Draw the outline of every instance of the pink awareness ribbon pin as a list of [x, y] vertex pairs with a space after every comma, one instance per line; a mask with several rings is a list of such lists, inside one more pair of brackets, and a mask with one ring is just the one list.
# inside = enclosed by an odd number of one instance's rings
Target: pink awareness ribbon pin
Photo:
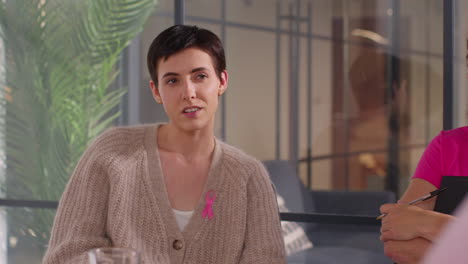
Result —
[[213, 212], [212, 206], [214, 203], [216, 196], [216, 195], [213, 190], [211, 190], [207, 192], [205, 198], [206, 204], [204, 209], [202, 213], [202, 217], [205, 218], [212, 219], [214, 215]]

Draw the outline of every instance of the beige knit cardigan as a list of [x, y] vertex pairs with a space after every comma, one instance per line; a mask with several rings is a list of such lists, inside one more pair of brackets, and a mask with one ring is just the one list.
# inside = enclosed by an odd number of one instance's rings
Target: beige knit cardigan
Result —
[[[88, 263], [86, 252], [92, 248], [103, 247], [128, 247], [138, 249], [141, 253], [143, 264], [204, 264], [208, 263], [219, 264], [264, 264], [286, 263], [284, 247], [275, 195], [267, 173], [261, 162], [216, 139], [215, 148], [207, 182], [202, 195], [186, 228], [181, 232], [178, 226], [169, 201], [162, 173], [156, 138], [158, 124], [142, 126], [113, 128], [100, 135], [82, 156], [62, 196], [54, 222], [50, 243], [43, 260], [44, 264]], [[206, 205], [205, 194], [212, 189], [217, 197], [212, 205], [213, 219], [203, 218], [202, 213]]]

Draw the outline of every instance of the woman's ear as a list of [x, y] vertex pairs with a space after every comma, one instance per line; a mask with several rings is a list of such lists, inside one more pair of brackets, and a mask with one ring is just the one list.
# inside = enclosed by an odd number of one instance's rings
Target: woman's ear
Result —
[[154, 98], [157, 103], [162, 104], [162, 102], [161, 95], [160, 95], [158, 87], [156, 85], [153, 81], [154, 80], [150, 80], [150, 85], [152, 93]]
[[226, 70], [225, 69], [222, 73], [221, 71], [220, 80], [220, 85], [218, 89], [218, 96], [220, 96], [226, 91], [228, 82], [228, 74]]

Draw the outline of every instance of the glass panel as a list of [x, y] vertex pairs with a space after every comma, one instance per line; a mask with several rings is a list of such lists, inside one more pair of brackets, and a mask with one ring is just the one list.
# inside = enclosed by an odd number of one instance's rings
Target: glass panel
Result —
[[465, 15], [468, 10], [468, 2], [461, 0], [455, 0], [454, 3], [455, 8], [454, 13], [454, 53], [455, 57], [454, 62], [454, 85], [455, 119], [454, 117], [456, 127], [468, 125], [468, 84], [467, 80], [468, 76], [468, 72], [467, 68], [468, 64], [468, 20]]
[[[327, 6], [330, 10], [313, 11], [320, 15], [335, 14], [326, 18], [332, 26], [326, 31], [315, 24], [313, 32], [320, 30], [321, 35], [329, 34], [333, 39], [320, 41], [313, 39], [312, 63], [317, 59], [320, 66], [312, 67], [311, 75], [314, 79], [312, 93], [312, 131], [304, 129], [304, 116], [299, 120], [302, 134], [299, 149], [300, 156], [306, 155], [307, 134], [312, 132], [312, 157], [322, 158], [325, 153], [330, 155], [331, 174], [321, 176], [332, 178], [328, 182], [333, 182], [329, 189], [380, 190], [390, 188], [403, 191], [419, 158], [408, 154], [407, 149], [422, 148], [441, 128], [442, 110], [442, 67], [441, 63], [442, 45], [442, 15], [435, 1], [402, 1], [400, 6], [393, 6], [394, 1], [374, 1], [356, 0], [354, 1], [335, 1]], [[388, 181], [389, 173], [399, 178], [399, 181]], [[314, 8], [320, 6], [326, 10], [327, 4], [319, 2], [314, 4]], [[390, 170], [395, 164], [399, 170], [392, 174]], [[327, 85], [327, 68], [330, 80]], [[301, 104], [306, 104], [305, 100], [301, 97]], [[322, 111], [318, 112], [322, 103]], [[306, 80], [303, 76], [302, 83]]]
[[[260, 1], [226, 1], [226, 19], [228, 23], [221, 32], [225, 38], [230, 84], [226, 98], [226, 120], [227, 142], [237, 146], [261, 160], [278, 159], [298, 161], [297, 172], [303, 183], [313, 189], [382, 190], [403, 191], [419, 159], [419, 155], [429, 141], [442, 129], [442, 10], [440, 1], [432, 0], [400, 1], [381, 0], [277, 1], [273, 4]], [[196, 8], [217, 11], [218, 3], [211, 7], [206, 4]], [[205, 21], [212, 24], [225, 23], [222, 19]], [[189, 22], [200, 23], [202, 16]], [[311, 168], [306, 167], [310, 159]]]
[[[214, 1], [186, 1], [187, 22], [211, 29], [225, 41], [230, 82], [227, 94], [225, 121], [219, 111], [217, 117], [216, 135], [220, 135], [222, 120], [226, 125], [226, 141], [261, 160], [282, 159], [295, 161], [288, 177], [295, 177], [298, 183], [314, 190], [310, 192], [299, 189], [307, 198], [287, 198], [285, 210], [320, 212], [311, 194], [337, 195], [333, 190], [379, 190], [390, 189], [401, 193], [405, 188], [428, 141], [442, 129], [442, 47], [443, 41], [442, 2], [437, 0], [394, 1], [388, 0], [361, 0], [277, 1], [273, 4], [270, 0]], [[70, 135], [62, 140], [77, 140], [79, 152], [65, 155], [53, 147], [60, 138], [53, 134], [27, 134], [29, 136], [8, 138], [10, 127], [0, 127], [6, 136], [0, 138], [0, 146], [6, 145], [0, 154], [4, 162], [0, 169], [3, 197], [57, 200], [74, 164], [56, 165], [58, 158], [76, 159], [89, 140]], [[7, 258], [9, 263], [39, 263], [45, 247], [54, 212], [43, 209], [13, 209], [3, 210], [0, 216], [0, 235], [8, 244], [1, 244], [0, 262]], [[149, 76], [146, 70], [146, 52], [153, 38], [162, 30], [173, 24], [174, 1], [158, 1], [155, 14], [150, 17], [140, 37], [140, 85], [128, 89], [140, 89], [138, 104], [127, 107], [137, 109], [140, 122], [145, 123], [167, 120], [161, 106], [155, 103], [148, 87]], [[29, 80], [26, 84], [42, 83], [36, 91], [47, 88], [42, 80], [61, 82], [62, 75], [50, 77], [41, 75], [52, 62], [37, 60], [40, 64], [28, 63], [27, 71], [15, 71], [8, 55], [15, 46], [8, 42], [0, 42], [0, 85], [7, 93], [4, 99], [16, 102], [32, 92], [18, 93], [15, 89], [21, 86], [4, 83], [15, 76], [36, 76], [38, 80]], [[456, 22], [457, 28], [456, 52], [457, 122], [461, 124], [468, 121], [465, 56], [468, 44], [465, 15], [467, 8], [465, 1], [455, 1], [457, 5]], [[335, 239], [329, 234], [316, 233], [308, 225], [305, 230], [319, 246], [346, 242], [345, 238]], [[35, 123], [38, 118], [34, 114], [32, 121], [17, 119], [17, 109], [8, 107], [2, 111], [13, 120], [6, 119], [11, 125]], [[21, 43], [35, 47], [31, 52], [41, 51], [27, 31], [15, 30]], [[34, 18], [44, 16], [45, 6], [30, 6]], [[282, 185], [279, 194], [285, 197], [291, 197], [291, 188]], [[372, 239], [363, 241], [362, 245], [377, 240], [378, 228], [371, 230]], [[34, 24], [38, 32], [47, 27], [37, 21], [24, 20]], [[44, 114], [52, 104], [27, 113]], [[79, 121], [60, 128], [65, 129], [83, 127]], [[51, 113], [59, 113], [66, 119], [65, 109], [52, 108]], [[41, 145], [36, 143], [48, 136], [54, 139]], [[19, 151], [19, 143], [34, 147]], [[29, 54], [15, 53], [29, 59], [37, 58]], [[55, 127], [47, 122], [37, 122], [46, 127]], [[22, 160], [27, 160], [27, 165], [14, 166]], [[57, 167], [49, 168], [45, 162], [54, 163]], [[30, 106], [29, 101], [22, 101], [21, 106]], [[222, 14], [223, 4], [226, 8], [226, 18]], [[354, 234], [348, 242], [355, 245]], [[92, 131], [89, 136], [93, 138], [98, 131]], [[95, 93], [89, 92], [82, 93], [87, 97]], [[123, 62], [122, 68], [127, 71], [128, 66]], [[49, 153], [46, 149], [55, 149], [55, 153]], [[282, 181], [287, 185], [296, 181]], [[54, 177], [56, 173], [67, 178]], [[61, 43], [52, 47], [67, 46]]]
[[[277, 110], [276, 123], [277, 121], [276, 127], [280, 127], [276, 132], [278, 138], [279, 136], [279, 158], [285, 160], [289, 160], [289, 147], [290, 143], [289, 140], [291, 131], [290, 120], [290, 111], [291, 107], [290, 100], [290, 88], [289, 90], [291, 79], [287, 77], [291, 71], [291, 63], [289, 51], [290, 37], [286, 34], [280, 34], [279, 39], [279, 47], [276, 46], [279, 58], [278, 65], [274, 65], [279, 68], [279, 72], [275, 73], [276, 83], [275, 89], [276, 96], [280, 98], [275, 98], [279, 104], [275, 106], [280, 110]], [[273, 94], [273, 89], [271, 86], [272, 92]], [[279, 84], [277, 83], [279, 78]]]
[[[442, 128], [442, 13], [439, 1], [400, 1], [398, 6], [391, 0], [324, 1], [279, 1], [275, 4], [261, 6], [261, 1], [236, 1], [227, 3], [227, 20], [246, 24], [228, 24], [225, 32], [230, 78], [230, 90], [227, 96], [227, 141], [262, 160], [271, 159], [296, 159], [300, 164], [312, 159], [311, 168], [300, 165], [297, 171], [303, 183], [314, 189], [383, 190], [403, 191], [419, 159], [419, 155], [426, 145]], [[260, 14], [265, 14], [251, 19], [249, 14]]]
[[25, 263], [36, 264], [41, 263], [42, 258], [46, 250], [54, 217], [56, 211], [52, 209], [12, 208], [1, 207], [0, 210], [0, 263], [19, 264]]
[[[242, 25], [248, 27], [265, 27], [273, 29], [276, 23], [276, 5], [274, 1], [268, 0], [246, 0], [232, 1], [226, 0], [226, 17], [227, 21]], [[288, 0], [283, 2], [289, 2]]]
[[428, 79], [430, 83], [428, 95], [429, 99], [429, 107], [430, 105], [429, 116], [427, 122], [429, 122], [429, 127], [428, 132], [430, 140], [437, 135], [442, 130], [443, 124], [443, 102], [441, 102], [443, 95], [443, 58], [439, 56], [434, 56], [429, 58], [430, 71]]
[[137, 1], [100, 1], [99, 3], [68, 0], [66, 1], [38, 1], [34, 4], [18, 1], [0, 1], [0, 40], [2, 48], [5, 52], [0, 52], [0, 84], [1, 90], [0, 105], [5, 108], [0, 110], [0, 156], [2, 160], [1, 173], [1, 196], [16, 199], [58, 200], [79, 158], [89, 142], [111, 125], [117, 123], [120, 113], [119, 109], [126, 88], [121, 86], [117, 77], [121, 53], [141, 30], [153, 10], [155, 2], [151, 0]]
[[[132, 107], [137, 109], [139, 117], [140, 123], [166, 122], [167, 118], [163, 106], [160, 104], [156, 103], [153, 96], [149, 85], [150, 77], [148, 71], [146, 58], [149, 47], [156, 36], [165, 29], [174, 24], [174, 20], [173, 13], [162, 13], [157, 9], [155, 13], [149, 18], [140, 36], [141, 40], [140, 59], [139, 57], [140, 66], [140, 70], [138, 73], [141, 79], [139, 87], [131, 87], [131, 89], [138, 89], [139, 95], [138, 104], [132, 104], [127, 107]], [[159, 1], [160, 5], [173, 7], [173, 1]], [[132, 71], [134, 69], [128, 69], [128, 71]]]
[[[204, 0], [196, 0], [194, 1], [185, 1], [185, 7], [187, 19], [190, 19], [192, 17], [196, 17], [202, 20], [209, 19], [221, 19], [222, 9], [222, 1]], [[189, 24], [191, 23], [187, 20], [187, 23]], [[232, 2], [231, 0], [226, 2]]]
[[175, 7], [174, 1], [166, 0], [158, 0], [156, 4], [155, 13], [159, 16], [165, 16], [171, 18], [173, 21], [174, 19], [174, 5]]
[[[275, 35], [269, 32], [259, 31], [252, 29], [247, 29], [227, 27], [227, 59], [228, 67], [231, 71], [231, 75], [229, 87], [230, 89], [227, 95], [227, 141], [237, 146], [256, 157], [263, 160], [274, 159], [275, 147], [275, 126], [275, 114], [275, 97], [272, 96], [275, 85], [274, 72], [275, 74], [275, 53], [274, 46], [270, 45], [265, 45], [265, 43], [271, 43], [275, 41]], [[244, 39], [249, 39], [248, 43]]]

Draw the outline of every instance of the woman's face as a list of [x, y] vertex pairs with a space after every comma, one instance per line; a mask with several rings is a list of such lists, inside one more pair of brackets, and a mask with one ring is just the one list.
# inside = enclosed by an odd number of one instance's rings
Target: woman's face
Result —
[[218, 97], [224, 92], [227, 87], [228, 76], [226, 71], [221, 72], [221, 79], [217, 75], [211, 58], [209, 54], [197, 48], [188, 48], [177, 53], [171, 56], [166, 60], [160, 60], [157, 65], [158, 73], [158, 86], [152, 81], [149, 82], [155, 99], [158, 103], [162, 103], [171, 123], [186, 131], [199, 130], [205, 128], [212, 129], [218, 104]]

